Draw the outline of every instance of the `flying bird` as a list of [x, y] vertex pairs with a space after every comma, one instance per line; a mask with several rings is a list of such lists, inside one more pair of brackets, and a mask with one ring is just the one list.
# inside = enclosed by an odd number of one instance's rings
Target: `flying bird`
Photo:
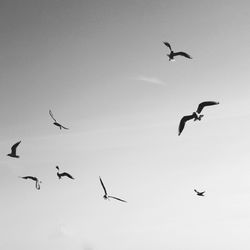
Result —
[[194, 190], [198, 196], [204, 196], [205, 191], [201, 192], [198, 192], [195, 188]]
[[211, 101], [204, 101], [199, 104], [197, 109], [196, 112], [193, 112], [192, 115], [189, 115], [182, 117], [181, 121], [180, 119], [179, 127], [178, 131], [179, 131], [178, 135], [180, 135], [182, 132], [185, 126], [185, 123], [190, 120], [194, 119], [194, 121], [198, 120], [201, 121], [201, 120], [204, 115], [202, 114], [200, 114], [204, 107], [208, 106], [217, 105], [219, 104], [219, 102]]
[[57, 171], [58, 169], [57, 174], [58, 178], [60, 179], [65, 176], [66, 177], [71, 178], [69, 179], [74, 179], [69, 173], [65, 172], [59, 173], [59, 166], [56, 166]]
[[106, 189], [100, 176], [99, 179], [104, 190], [104, 194], [103, 198], [106, 200], [109, 200], [109, 198], [112, 198], [122, 202], [128, 202], [124, 200], [113, 196], [109, 196], [107, 193]]
[[54, 125], [59, 127], [61, 131], [62, 127], [64, 129], [70, 129], [66, 127], [65, 127], [59, 123], [57, 121], [54, 117], [52, 112], [53, 111], [49, 110], [49, 114], [54, 121], [53, 125], [54, 123]]
[[6, 155], [14, 158], [18, 158], [21, 157], [16, 154], [16, 150], [18, 146], [21, 142], [20, 140], [19, 142], [15, 143], [11, 148], [11, 153], [10, 153]]
[[170, 43], [166, 42], [162, 42], [170, 49], [170, 54], [167, 54], [168, 58], [169, 56], [169, 61], [175, 60], [174, 59], [174, 57], [177, 56], [183, 56], [189, 59], [192, 59], [192, 57], [188, 54], [185, 52], [174, 52], [171, 47]]
[[20, 178], [28, 180], [28, 179], [32, 180], [36, 182], [36, 186], [35, 186], [37, 190], [40, 190], [40, 185], [42, 182], [37, 179], [39, 178], [32, 176], [22, 176], [24, 177], [20, 177]]

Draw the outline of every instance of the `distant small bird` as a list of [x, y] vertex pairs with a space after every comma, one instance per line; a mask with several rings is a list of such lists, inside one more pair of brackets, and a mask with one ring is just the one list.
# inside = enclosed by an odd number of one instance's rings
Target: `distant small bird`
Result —
[[37, 177], [29, 176], [24, 176], [19, 178], [26, 179], [27, 180], [28, 179], [32, 180], [36, 182], [36, 186], [35, 186], [37, 190], [40, 190], [40, 185], [42, 182], [38, 180], [38, 178]]
[[19, 142], [15, 143], [11, 148], [11, 153], [10, 153], [6, 155], [14, 158], [18, 158], [21, 157], [16, 154], [16, 150], [18, 146], [21, 142], [20, 140]]
[[204, 196], [205, 191], [201, 192], [198, 192], [195, 188], [194, 190], [198, 196]]
[[179, 131], [178, 135], [180, 135], [182, 132], [185, 126], [185, 123], [190, 120], [194, 119], [194, 121], [198, 120], [201, 121], [201, 118], [205, 115], [201, 114], [200, 114], [204, 107], [208, 106], [217, 105], [219, 104], [219, 102], [211, 101], [204, 101], [199, 104], [197, 109], [196, 112], [193, 112], [192, 115], [188, 115], [183, 117], [182, 118], [179, 124]]
[[112, 198], [122, 202], [128, 202], [124, 200], [113, 196], [109, 196], [107, 193], [106, 189], [100, 176], [99, 179], [104, 190], [104, 194], [103, 198], [106, 200], [109, 200], [109, 198]]
[[65, 172], [59, 173], [59, 166], [56, 166], [57, 171], [58, 169], [57, 174], [58, 178], [60, 179], [65, 176], [66, 177], [71, 178], [69, 179], [74, 179], [69, 173]]
[[54, 117], [51, 110], [49, 110], [49, 113], [51, 117], [54, 121], [53, 125], [54, 123], [54, 125], [59, 127], [61, 131], [62, 127], [64, 129], [70, 129], [65, 127], [64, 126], [57, 122], [57, 121]]
[[174, 52], [171, 47], [170, 43], [166, 42], [162, 42], [170, 49], [170, 54], [167, 54], [168, 58], [169, 56], [169, 61], [175, 60], [174, 59], [174, 57], [177, 56], [183, 56], [189, 59], [192, 59], [192, 57], [188, 54], [184, 52]]

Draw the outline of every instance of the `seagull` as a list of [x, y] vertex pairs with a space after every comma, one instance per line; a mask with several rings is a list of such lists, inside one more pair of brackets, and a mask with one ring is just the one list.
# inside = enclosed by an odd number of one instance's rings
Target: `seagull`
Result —
[[204, 107], [208, 106], [217, 105], [219, 104], [219, 102], [211, 101], [204, 101], [199, 104], [197, 109], [196, 112], [193, 112], [192, 115], [188, 115], [183, 117], [182, 118], [179, 124], [179, 131], [178, 135], [180, 135], [182, 132], [185, 126], [185, 123], [190, 120], [194, 119], [194, 121], [198, 120], [201, 121], [201, 118], [205, 115], [201, 114], [200, 114]]
[[11, 153], [10, 153], [6, 155], [14, 158], [18, 158], [21, 157], [16, 154], [16, 150], [18, 146], [21, 142], [20, 140], [19, 142], [15, 143], [11, 148]]
[[195, 188], [194, 190], [198, 196], [204, 196], [205, 191], [201, 192], [198, 192]]
[[24, 176], [19, 178], [26, 179], [27, 180], [28, 179], [32, 180], [36, 182], [36, 189], [39, 190], [40, 190], [40, 185], [42, 182], [38, 180], [38, 178], [37, 177], [29, 176]]
[[168, 58], [169, 56], [169, 61], [175, 60], [174, 59], [174, 57], [177, 56], [183, 56], [187, 58], [192, 59], [192, 57], [188, 54], [184, 52], [174, 52], [171, 47], [170, 43], [166, 42], [162, 42], [170, 49], [170, 54], [167, 54]]
[[126, 201], [121, 199], [113, 196], [109, 196], [107, 193], [106, 189], [101, 178], [102, 177], [99, 177], [101, 184], [104, 190], [104, 196], [103, 197], [106, 201], [108, 199], [109, 201], [109, 198], [112, 198], [122, 202], [128, 202]]
[[62, 127], [64, 129], [70, 129], [68, 128], [67, 128], [58, 123], [54, 117], [52, 112], [53, 111], [49, 110], [49, 114], [54, 121], [53, 125], [54, 123], [54, 125], [59, 127], [61, 131]]
[[57, 171], [58, 169], [57, 174], [58, 178], [60, 179], [65, 176], [71, 179], [74, 179], [70, 174], [66, 172], [60, 173], [59, 172], [59, 166], [56, 166]]

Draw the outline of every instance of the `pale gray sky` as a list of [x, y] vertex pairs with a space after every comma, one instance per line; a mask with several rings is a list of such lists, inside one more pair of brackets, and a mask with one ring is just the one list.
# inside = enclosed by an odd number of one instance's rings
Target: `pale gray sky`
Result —
[[[1, 119], [0, 152], [0, 187], [1, 207], [0, 248], [7, 250], [21, 249], [54, 250], [166, 250], [222, 250], [246, 249], [250, 244], [249, 233], [250, 213], [250, 161], [249, 157], [250, 137], [248, 130], [250, 119], [250, 77], [249, 73], [250, 57], [250, 5], [249, 1], [148, 0], [106, 1], [26, 0], [20, 1], [6, 0], [0, 2], [0, 103]], [[179, 138], [177, 131], [180, 118], [184, 115], [192, 113], [202, 100], [220, 101], [220, 105], [205, 109], [203, 122], [190, 122]], [[183, 50], [191, 54], [193, 60], [180, 58], [170, 63], [166, 55], [169, 51], [161, 41], [169, 41], [174, 50]], [[127, 204], [104, 201], [99, 176], [103, 179], [109, 193], [127, 200]], [[17, 178], [23, 175], [35, 175], [43, 181], [40, 191], [35, 190], [34, 183]], [[55, 165], [73, 175], [77, 180], [57, 180]], [[22, 139], [18, 151], [20, 159], [7, 158], [11, 145]], [[48, 113], [51, 108], [57, 120], [70, 129], [61, 131], [53, 125]], [[207, 191], [205, 197], [195, 196], [194, 188]]]

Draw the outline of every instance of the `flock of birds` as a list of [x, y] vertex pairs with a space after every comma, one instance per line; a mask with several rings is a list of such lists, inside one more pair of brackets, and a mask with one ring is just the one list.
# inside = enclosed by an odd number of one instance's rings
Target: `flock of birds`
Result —
[[[219, 103], [220, 102], [212, 101], [205, 101], [203, 102], [202, 102], [198, 105], [197, 110], [190, 115], [183, 116], [180, 121], [178, 129], [178, 135], [180, 136], [184, 129], [186, 122], [191, 120], [195, 121], [199, 120], [200, 122], [204, 115], [202, 114], [201, 113], [204, 108], [208, 106], [218, 105]], [[176, 56], [181, 56], [185, 57], [189, 59], [193, 59], [190, 55], [185, 52], [179, 51], [181, 52], [174, 52], [171, 47], [170, 43], [166, 42], [162, 42], [170, 49], [170, 54], [167, 54], [168, 58], [169, 56], [169, 61], [173, 61]], [[113, 199], [123, 202], [128, 202], [124, 200], [114, 196], [108, 195], [106, 188], [100, 176], [99, 179], [104, 192], [103, 198], [106, 200]], [[18, 177], [27, 180], [31, 180], [35, 182], [35, 188], [40, 191], [40, 184], [42, 183], [37, 177], [31, 176], [20, 176]], [[6, 155], [13, 158], [17, 158], [21, 157], [17, 154], [17, 148], [21, 142], [21, 141], [16, 142], [11, 148], [11, 153], [10, 153]], [[59, 172], [60, 170], [59, 166], [56, 166], [58, 179], [59, 178], [60, 180], [62, 177], [66, 177], [74, 181], [74, 177], [70, 174], [66, 172]], [[61, 124], [55, 119], [53, 114], [51, 110], [49, 110], [49, 114], [53, 120], [55, 126], [59, 127], [60, 130], [65, 129], [67, 130], [70, 129], [66, 127]], [[205, 191], [201, 192], [200, 192], [195, 189], [194, 188], [195, 193], [199, 196], [204, 196]]]

